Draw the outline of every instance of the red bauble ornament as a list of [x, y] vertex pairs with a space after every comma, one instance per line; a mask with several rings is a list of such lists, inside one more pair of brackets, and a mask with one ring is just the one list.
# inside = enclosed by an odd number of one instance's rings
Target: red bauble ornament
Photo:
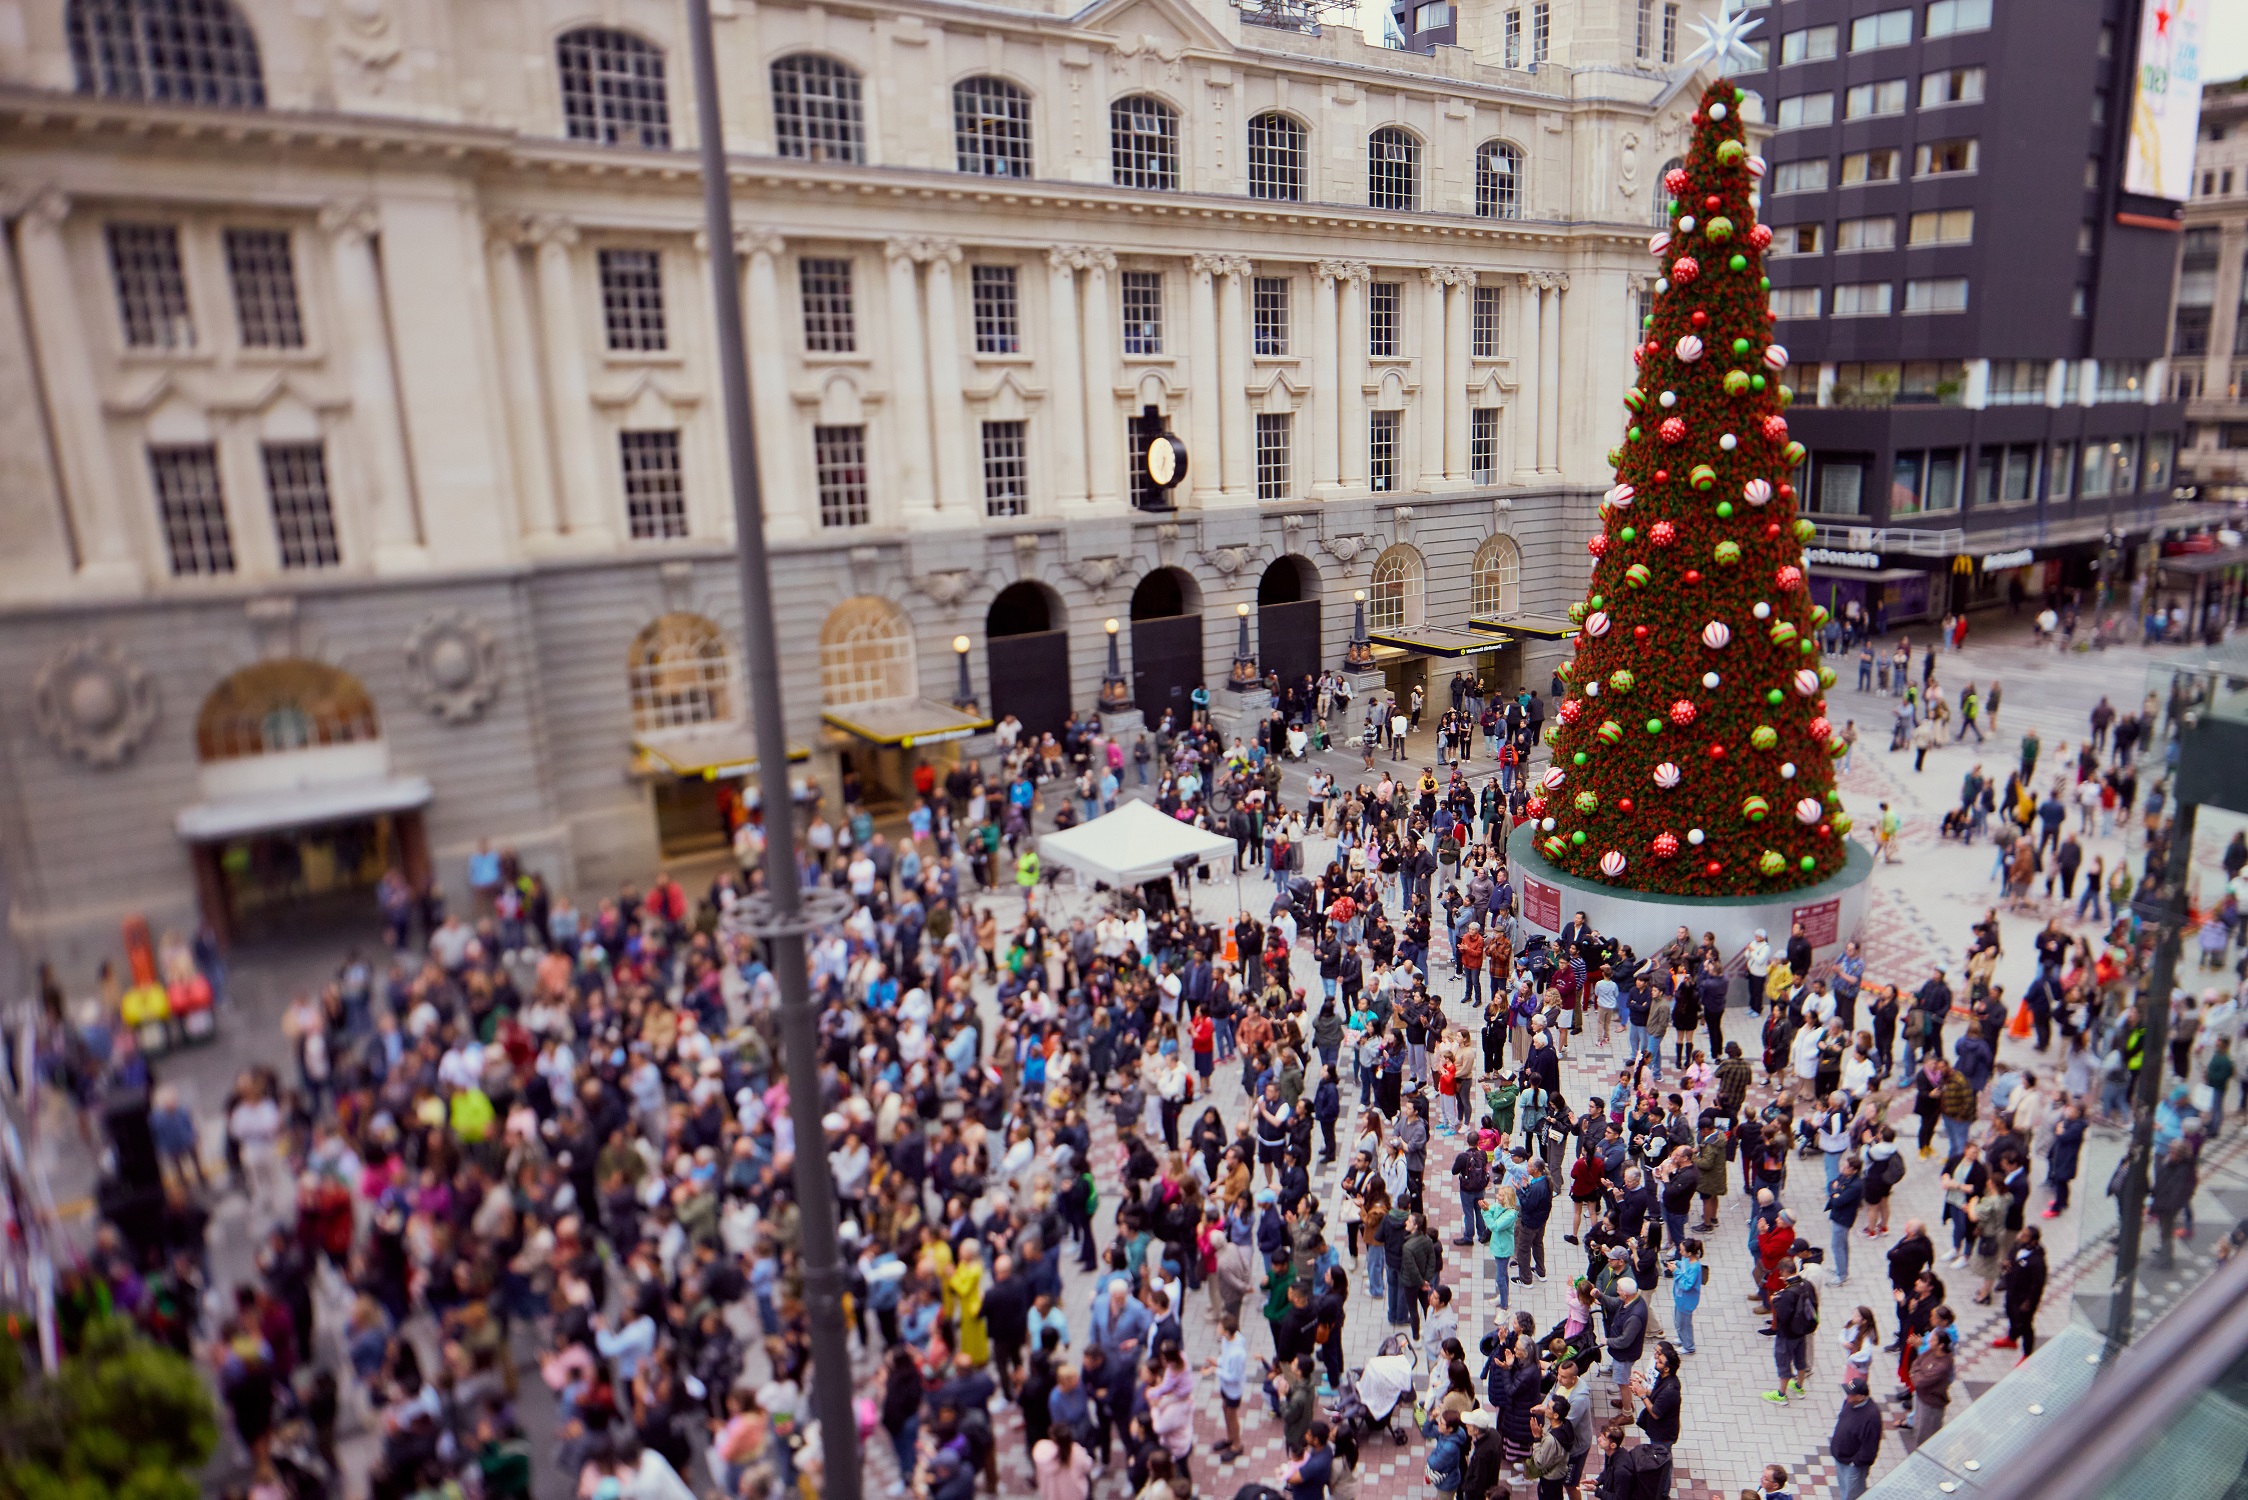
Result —
[[1667, 469], [1657, 468], [1652, 477], [1654, 483], [1659, 485], [1667, 482], [1669, 475]]
[[1657, 835], [1650, 843], [1650, 850], [1657, 858], [1668, 859], [1676, 856], [1680, 847], [1678, 838], [1672, 833], [1666, 831]]
[[1690, 316], [1690, 324], [1697, 329], [1708, 327], [1709, 317], [1703, 309], [1695, 309]]
[[1832, 826], [1826, 823], [1821, 823], [1817, 829], [1818, 836], [1822, 838], [1830, 838], [1832, 835]]
[[1822, 716], [1811, 720], [1807, 727], [1807, 731], [1813, 740], [1824, 743], [1832, 732], [1831, 722]]
[[1768, 248], [1774, 237], [1769, 226], [1759, 223], [1752, 227], [1748, 233], [1747, 237], [1751, 245], [1760, 250]]
[[1689, 174], [1681, 167], [1671, 169], [1664, 175], [1664, 187], [1673, 196], [1682, 196], [1690, 184]]
[[1682, 581], [1688, 585], [1698, 584], [1703, 577], [1698, 570], [1689, 569], [1682, 576]]
[[1557, 709], [1557, 715], [1564, 724], [1575, 724], [1583, 712], [1583, 701], [1573, 697], [1564, 700]]
[[1619, 812], [1629, 814], [1633, 808], [1632, 799], [1627, 797], [1618, 799], [1617, 808]]
[[1706, 210], [1713, 213], [1722, 207], [1723, 199], [1718, 195], [1713, 194], [1705, 196], [1704, 205]]
[[1650, 635], [1649, 627], [1643, 625], [1637, 625], [1632, 629], [1635, 641], [1642, 642], [1646, 641]]
[[1715, 877], [1722, 873], [1723, 867], [1721, 862], [1712, 860], [1705, 867], [1705, 873], [1711, 877]]
[[1658, 429], [1659, 437], [1666, 443], [1675, 445], [1683, 441], [1687, 434], [1687, 426], [1682, 418], [1674, 416], [1665, 419]]
[[1776, 486], [1776, 493], [1782, 501], [1794, 501], [1796, 494], [1791, 483], [1783, 481]]
[[1525, 806], [1525, 812], [1527, 817], [1532, 820], [1540, 820], [1546, 815], [1547, 805], [1543, 796], [1539, 795], [1529, 799]]
[[1766, 540], [1775, 540], [1781, 535], [1781, 527], [1777, 521], [1767, 523], [1763, 533]]
[[1588, 552], [1596, 558], [1603, 557], [1609, 549], [1609, 539], [1604, 535], [1597, 535], [1588, 539], [1586, 545]]
[[1703, 115], [1698, 111], [1689, 117], [1689, 123], [1697, 128], [1704, 123]]
[[1689, 256], [1682, 256], [1671, 266], [1671, 279], [1674, 286], [1684, 286], [1690, 283], [1699, 275], [1700, 269], [1697, 261]]
[[1764, 418], [1762, 425], [1762, 431], [1767, 440], [1776, 444], [1786, 443], [1788, 436], [1788, 425], [1784, 417], [1773, 413]]
[[1680, 726], [1690, 725], [1697, 716], [1697, 708], [1690, 700], [1680, 699], [1673, 702], [1668, 711], [1671, 722]]
[[1649, 540], [1658, 547], [1666, 547], [1672, 545], [1676, 538], [1676, 529], [1672, 522], [1666, 521], [1658, 521], [1649, 528]]
[[1775, 574], [1775, 586], [1782, 591], [1791, 591], [1801, 586], [1803, 579], [1801, 571], [1793, 565], [1786, 565], [1778, 569]]
[[1713, 743], [1707, 747], [1707, 756], [1714, 761], [1722, 760], [1726, 753], [1723, 743]]

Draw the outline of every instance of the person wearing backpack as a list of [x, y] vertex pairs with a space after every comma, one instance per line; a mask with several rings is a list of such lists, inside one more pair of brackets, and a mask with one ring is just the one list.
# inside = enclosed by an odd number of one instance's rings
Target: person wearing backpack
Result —
[[1438, 1418], [1439, 1426], [1425, 1459], [1425, 1478], [1439, 1493], [1456, 1494], [1465, 1482], [1465, 1465], [1470, 1443], [1458, 1412], [1445, 1409]]
[[1791, 1257], [1779, 1267], [1785, 1283], [1772, 1299], [1775, 1363], [1778, 1374], [1778, 1388], [1762, 1394], [1764, 1400], [1787, 1405], [1791, 1384], [1794, 1396], [1807, 1394], [1802, 1377], [1809, 1372], [1808, 1339], [1819, 1326], [1817, 1289], [1803, 1277], [1799, 1266]]
[[[1455, 1157], [1450, 1169], [1458, 1183], [1463, 1210], [1463, 1231], [1470, 1231], [1483, 1222], [1482, 1201], [1489, 1179], [1489, 1159], [1477, 1143], [1477, 1138], [1471, 1136], [1464, 1147]], [[1473, 1232], [1464, 1232], [1452, 1240], [1455, 1246], [1467, 1246], [1478, 1242]]]

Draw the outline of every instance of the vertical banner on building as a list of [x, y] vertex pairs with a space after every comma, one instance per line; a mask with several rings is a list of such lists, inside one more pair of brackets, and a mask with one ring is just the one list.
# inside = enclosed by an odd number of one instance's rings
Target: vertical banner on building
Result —
[[2200, 55], [2202, 22], [2211, 0], [2143, 0], [2137, 59], [2137, 71], [2123, 181], [2124, 192], [2178, 201], [2191, 197], [2200, 99]]

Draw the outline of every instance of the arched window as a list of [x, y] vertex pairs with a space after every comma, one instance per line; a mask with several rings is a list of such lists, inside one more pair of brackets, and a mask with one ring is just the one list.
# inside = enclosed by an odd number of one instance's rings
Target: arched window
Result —
[[1475, 556], [1471, 570], [1471, 617], [1501, 617], [1514, 615], [1520, 611], [1520, 577], [1521, 555], [1517, 544], [1506, 535], [1494, 535], [1483, 543]]
[[828, 617], [821, 631], [820, 648], [823, 707], [831, 709], [919, 696], [914, 634], [904, 614], [888, 599], [861, 595], [843, 602]]
[[587, 27], [564, 33], [556, 41], [565, 131], [569, 139], [652, 149], [667, 149], [670, 145], [664, 59], [662, 51], [634, 34], [613, 28]]
[[1001, 78], [981, 76], [960, 81], [953, 89], [958, 170], [964, 173], [994, 177], [1027, 178], [1032, 175], [1032, 147], [1030, 98], [1023, 90]]
[[1305, 129], [1298, 121], [1277, 111], [1254, 115], [1248, 124], [1248, 187], [1251, 198], [1281, 201], [1303, 201], [1305, 196]]
[[1112, 181], [1118, 186], [1163, 191], [1175, 190], [1178, 185], [1178, 122], [1176, 112], [1160, 100], [1143, 94], [1115, 100], [1111, 108]]
[[661, 616], [634, 638], [628, 660], [628, 680], [634, 732], [649, 733], [730, 721], [735, 718], [735, 668], [731, 648], [718, 626], [706, 618], [684, 612]]
[[1477, 216], [1498, 219], [1520, 219], [1523, 215], [1523, 154], [1517, 146], [1503, 141], [1490, 141], [1477, 154], [1476, 209]]
[[1684, 163], [1682, 158], [1673, 158], [1664, 163], [1662, 170], [1657, 174], [1653, 189], [1652, 222], [1659, 227], [1669, 227], [1669, 205], [1673, 197], [1664, 181], [1670, 171], [1682, 168]]
[[196, 724], [198, 756], [206, 763], [320, 747], [372, 741], [381, 737], [373, 701], [356, 678], [324, 663], [299, 658], [263, 662], [240, 670], [218, 685], [203, 703]]
[[775, 117], [776, 148], [779, 156], [817, 162], [863, 164], [865, 159], [861, 79], [855, 71], [835, 60], [815, 54], [799, 54], [775, 60], [770, 71]]
[[1368, 203], [1371, 208], [1399, 211], [1415, 211], [1418, 207], [1418, 180], [1419, 142], [1407, 130], [1392, 126], [1375, 131], [1368, 141]]
[[1424, 623], [1425, 561], [1417, 549], [1402, 542], [1386, 550], [1375, 562], [1368, 599], [1368, 628], [1391, 631], [1415, 628]]
[[240, 108], [263, 108], [266, 102], [256, 37], [230, 0], [69, 0], [65, 20], [77, 92], [106, 97]]

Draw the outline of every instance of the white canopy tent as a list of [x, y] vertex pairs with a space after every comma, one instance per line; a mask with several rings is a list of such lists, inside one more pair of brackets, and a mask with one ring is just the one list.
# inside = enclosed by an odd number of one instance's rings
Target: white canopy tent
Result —
[[1179, 860], [1226, 860], [1229, 865], [1235, 849], [1234, 840], [1171, 818], [1147, 802], [1131, 801], [1088, 823], [1041, 837], [1038, 846], [1041, 862], [1049, 867], [1068, 867], [1084, 878], [1125, 886], [1172, 875]]

